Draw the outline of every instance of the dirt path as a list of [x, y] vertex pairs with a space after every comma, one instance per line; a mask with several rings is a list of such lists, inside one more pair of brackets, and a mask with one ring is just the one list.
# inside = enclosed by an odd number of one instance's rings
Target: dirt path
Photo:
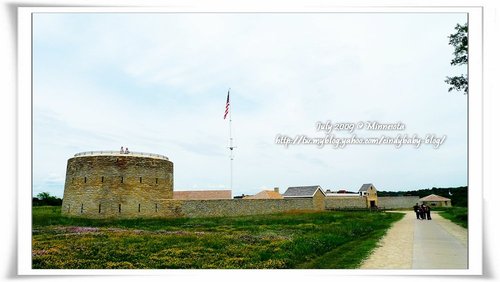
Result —
[[426, 269], [435, 268], [446, 269], [467, 268], [467, 230], [442, 217], [437, 213], [433, 213], [433, 220], [429, 221], [425, 220], [417, 220], [413, 211], [399, 211], [407, 214], [403, 218], [403, 219], [395, 223], [379, 243], [379, 247], [375, 249], [371, 256], [362, 263], [360, 269]]
[[407, 214], [402, 219], [394, 224], [393, 227], [388, 230], [387, 234], [383, 237], [379, 243], [379, 247], [375, 249], [371, 256], [363, 262], [360, 268], [363, 269], [407, 269], [412, 268], [414, 223], [415, 219], [414, 212], [402, 211], [402, 212]]

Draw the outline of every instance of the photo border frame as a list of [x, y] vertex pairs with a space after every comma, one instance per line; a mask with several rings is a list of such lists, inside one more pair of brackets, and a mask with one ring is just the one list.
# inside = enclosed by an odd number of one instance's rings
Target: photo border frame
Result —
[[[146, 13], [150, 12], [159, 13], [360, 13], [391, 13], [414, 12], [437, 13], [447, 12], [468, 13], [469, 23], [469, 58], [468, 131], [468, 172], [469, 204], [468, 250], [469, 269], [457, 269], [415, 270], [377, 269], [303, 270], [306, 274], [319, 276], [346, 275], [481, 275], [483, 270], [483, 212], [482, 208], [483, 194], [483, 140], [484, 118], [483, 73], [484, 23], [483, 7], [479, 6], [343, 6], [328, 5], [325, 1], [315, 1], [305, 5], [303, 1], [295, 1], [286, 6], [276, 5], [276, 0], [265, 5], [257, 3], [239, 3], [220, 5], [212, 5], [198, 1], [199, 4], [184, 5], [179, 1], [170, 1], [174, 4], [166, 7], [18, 7], [18, 186], [18, 274], [23, 275], [179, 275], [192, 275], [194, 270], [76, 270], [72, 269], [54, 270], [31, 269], [31, 239], [32, 231], [31, 210], [32, 188], [32, 106], [32, 73], [31, 69], [32, 59], [32, 13], [39, 13]], [[240, 275], [242, 270], [232, 271], [220, 270], [215, 275], [227, 274]], [[267, 275], [278, 272], [280, 276], [290, 270], [266, 270]], [[201, 276], [205, 276], [207, 271], [194, 271]]]

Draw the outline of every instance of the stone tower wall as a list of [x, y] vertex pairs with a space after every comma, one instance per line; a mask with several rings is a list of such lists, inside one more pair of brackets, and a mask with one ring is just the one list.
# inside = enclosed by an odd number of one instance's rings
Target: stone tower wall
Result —
[[173, 198], [173, 163], [165, 158], [159, 158], [120, 154], [111, 154], [109, 155], [94, 155], [74, 157], [68, 160], [62, 209], [62, 213], [66, 215], [82, 215], [96, 217], [126, 217], [130, 214], [136, 215], [141, 213], [150, 214], [155, 212], [162, 201]]

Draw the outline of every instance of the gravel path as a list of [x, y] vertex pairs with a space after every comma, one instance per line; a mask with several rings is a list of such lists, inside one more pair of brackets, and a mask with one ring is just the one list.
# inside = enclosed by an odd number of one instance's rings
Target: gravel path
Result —
[[379, 247], [375, 249], [371, 256], [363, 262], [360, 268], [363, 269], [407, 269], [412, 268], [413, 246], [413, 238], [415, 217], [413, 211], [400, 211], [407, 214], [399, 222], [394, 223], [393, 227], [388, 230], [387, 234], [383, 237], [379, 243]]
[[360, 269], [401, 269], [424, 268], [467, 268], [467, 230], [442, 217], [437, 213], [432, 214], [432, 221], [423, 221], [417, 220], [413, 211], [398, 211], [406, 214], [400, 221], [396, 222], [393, 226], [381, 240], [371, 256], [362, 263]]

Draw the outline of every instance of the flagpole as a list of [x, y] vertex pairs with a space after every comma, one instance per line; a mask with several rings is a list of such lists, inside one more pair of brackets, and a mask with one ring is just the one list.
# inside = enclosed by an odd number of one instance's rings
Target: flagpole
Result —
[[228, 91], [229, 103], [229, 137], [230, 161], [230, 190], [234, 189], [233, 188], [233, 158], [234, 160], [233, 151], [234, 147], [233, 147], [232, 128], [232, 106], [230, 100], [231, 100], [230, 95], [230, 87]]

